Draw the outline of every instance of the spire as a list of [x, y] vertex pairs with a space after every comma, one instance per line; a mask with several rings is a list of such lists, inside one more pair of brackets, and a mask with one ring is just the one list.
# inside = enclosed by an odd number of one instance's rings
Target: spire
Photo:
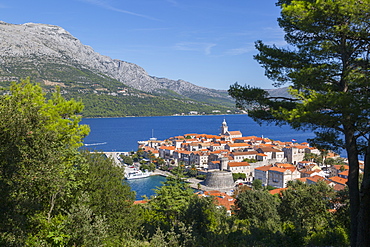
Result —
[[226, 135], [227, 132], [228, 134], [228, 128], [225, 118], [224, 119], [223, 123], [222, 121], [221, 131], [221, 135]]
[[222, 125], [227, 125], [226, 121], [225, 117], [222, 123]]

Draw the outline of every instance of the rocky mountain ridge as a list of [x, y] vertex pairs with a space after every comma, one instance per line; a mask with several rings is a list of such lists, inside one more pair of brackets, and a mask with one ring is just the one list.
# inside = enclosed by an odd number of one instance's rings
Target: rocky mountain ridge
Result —
[[95, 52], [92, 47], [83, 44], [68, 32], [62, 28], [54, 25], [29, 23], [19, 25], [0, 22], [0, 64], [5, 64], [20, 60], [34, 63], [47, 62], [76, 66], [76, 65], [116, 79], [126, 85], [145, 92], [152, 93], [160, 93], [167, 89], [186, 97], [191, 97], [194, 93], [201, 94], [206, 97], [214, 97], [227, 99], [228, 97], [218, 91], [198, 86], [182, 80], [173, 80], [151, 76], [141, 67], [135, 64], [108, 57]]

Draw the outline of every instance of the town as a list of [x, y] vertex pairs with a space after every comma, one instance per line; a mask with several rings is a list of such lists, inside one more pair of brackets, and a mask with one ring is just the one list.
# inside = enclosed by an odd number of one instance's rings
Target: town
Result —
[[149, 159], [154, 156], [162, 158], [167, 165], [175, 167], [182, 163], [186, 168], [196, 168], [197, 174], [201, 174], [205, 175], [215, 173], [220, 171], [228, 173], [240, 173], [245, 174], [242, 182], [246, 184], [250, 184], [256, 179], [261, 180], [263, 186], [279, 189], [285, 189], [289, 181], [298, 180], [305, 183], [310, 184], [316, 183], [321, 180], [333, 187], [337, 191], [345, 188], [348, 177], [348, 166], [345, 159], [333, 152], [312, 147], [306, 142], [298, 143], [294, 140], [287, 142], [283, 142], [276, 140], [272, 140], [266, 137], [246, 136], [244, 137], [240, 131], [229, 131], [226, 120], [223, 120], [221, 127], [220, 135], [198, 134], [186, 134], [182, 136], [175, 136], [163, 141], [152, 138], [146, 141], [139, 141], [138, 144], [143, 156]]

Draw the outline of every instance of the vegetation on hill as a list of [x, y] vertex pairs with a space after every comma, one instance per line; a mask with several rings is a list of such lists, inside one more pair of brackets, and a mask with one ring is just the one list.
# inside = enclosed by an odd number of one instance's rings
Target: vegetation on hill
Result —
[[188, 114], [192, 111], [196, 111], [200, 114], [227, 114], [227, 111], [235, 112], [235, 107], [232, 100], [227, 101], [200, 94], [195, 96], [191, 99], [180, 95], [170, 90], [163, 90], [159, 93], [151, 94], [139, 91], [125, 85], [120, 82], [105, 75], [94, 72], [77, 64], [71, 65], [40, 61], [37, 65], [29, 59], [25, 58], [16, 60], [11, 63], [7, 63], [0, 66], [0, 85], [4, 87], [9, 87], [12, 81], [17, 81], [21, 78], [30, 77], [32, 81], [39, 83], [45, 91], [51, 93], [55, 90], [55, 86], [59, 86], [63, 95], [68, 99], [75, 98], [83, 101], [85, 107], [82, 113], [83, 117], [112, 117], [135, 116], [157, 116], [181, 114]]
[[166, 98], [158, 96], [153, 97], [153, 96], [142, 97], [134, 95], [135, 96], [111, 96], [103, 94], [85, 94], [83, 97], [75, 94], [71, 94], [67, 96], [78, 99], [84, 102], [85, 108], [82, 115], [85, 117], [114, 117], [137, 116], [157, 116], [189, 114], [191, 111], [195, 111], [199, 114], [216, 114], [212, 111], [217, 111], [218, 114], [227, 114], [230, 108], [202, 103], [191, 100], [178, 99], [174, 98]]

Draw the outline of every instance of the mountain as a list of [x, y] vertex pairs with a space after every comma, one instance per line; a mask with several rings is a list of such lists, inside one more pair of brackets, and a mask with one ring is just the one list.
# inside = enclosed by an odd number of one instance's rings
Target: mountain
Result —
[[135, 64], [108, 57], [95, 52], [92, 47], [83, 44], [63, 28], [53, 25], [29, 23], [19, 25], [0, 22], [0, 85], [7, 88], [11, 81], [17, 81], [21, 78], [29, 77], [34, 81], [39, 83], [47, 93], [55, 90], [55, 86], [59, 86], [66, 98], [73, 98], [81, 99], [85, 105], [84, 116], [93, 117], [160, 115], [185, 114], [191, 111], [208, 114], [234, 112], [235, 108], [234, 100], [229, 96], [226, 90], [216, 90], [198, 86], [183, 80], [173, 80], [149, 75], [143, 68]]
[[279, 97], [292, 98], [292, 94], [291, 96], [288, 91], [288, 87], [281, 87], [283, 88], [271, 89], [266, 89], [267, 93], [268, 92], [270, 96], [275, 97]]
[[[29, 23], [18, 25], [0, 22], [0, 65], [2, 78], [0, 80], [6, 80], [12, 77], [27, 76], [25, 72], [31, 72], [30, 76], [41, 82], [50, 81], [61, 82], [69, 80], [66, 67], [73, 68], [82, 71], [86, 70], [99, 76], [108, 77], [118, 81], [128, 87], [147, 93], [157, 95], [187, 98], [203, 102], [232, 106], [234, 101], [227, 95], [226, 91], [214, 90], [198, 86], [182, 80], [173, 80], [151, 76], [141, 67], [135, 64], [104, 56], [96, 52], [89, 46], [84, 45], [67, 31], [60, 27], [52, 25]], [[45, 72], [42, 67], [46, 67], [53, 69]], [[89, 83], [83, 80], [75, 83]]]

